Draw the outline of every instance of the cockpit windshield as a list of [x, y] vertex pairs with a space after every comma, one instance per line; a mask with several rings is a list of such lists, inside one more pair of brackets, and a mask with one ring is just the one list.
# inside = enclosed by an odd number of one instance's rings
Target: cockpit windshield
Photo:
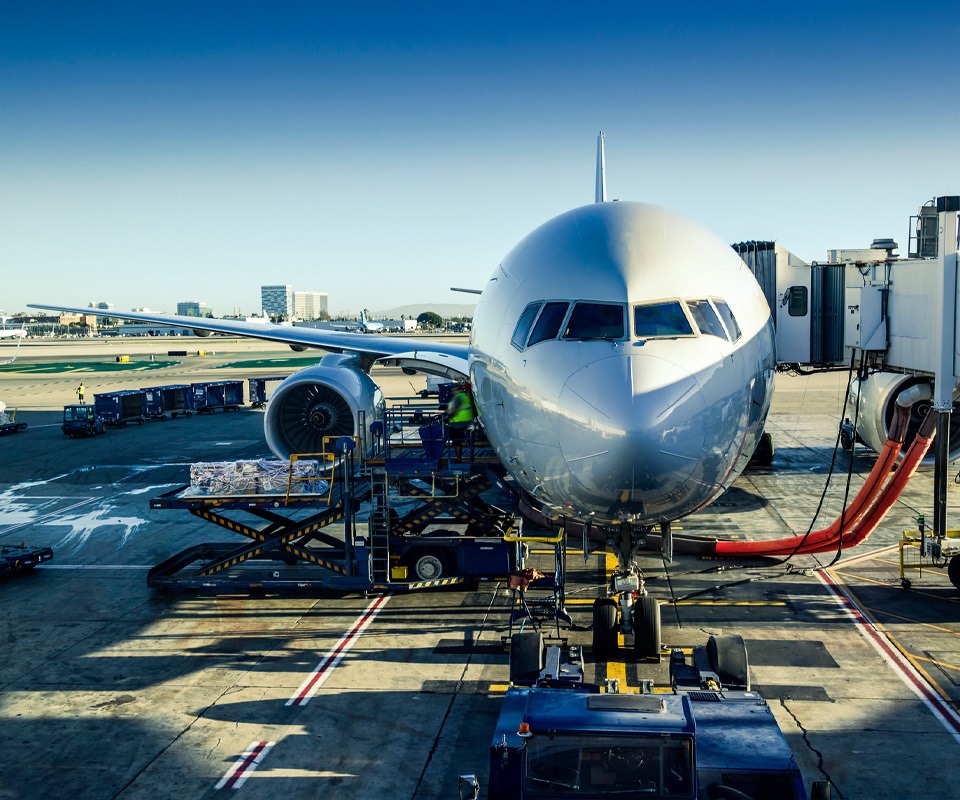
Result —
[[536, 735], [527, 744], [524, 782], [526, 791], [531, 795], [608, 797], [692, 798], [694, 794], [693, 766], [691, 740], [685, 737], [574, 735]]
[[634, 321], [635, 335], [640, 338], [694, 336], [694, 332], [689, 320], [685, 314], [679, 301], [666, 301], [634, 306]]
[[603, 339], [610, 340], [619, 340], [625, 337], [624, 308], [621, 304], [603, 303], [577, 302], [570, 316], [563, 334], [563, 338], [569, 340]]

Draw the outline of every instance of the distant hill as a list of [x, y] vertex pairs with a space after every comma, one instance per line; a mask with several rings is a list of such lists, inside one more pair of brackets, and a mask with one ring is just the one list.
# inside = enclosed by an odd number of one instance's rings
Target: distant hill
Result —
[[415, 318], [422, 313], [429, 311], [435, 312], [444, 318], [467, 316], [472, 318], [477, 304], [471, 303], [438, 303], [434, 304], [424, 303], [422, 304], [411, 304], [384, 310], [371, 311], [372, 318], [398, 319], [402, 316]]

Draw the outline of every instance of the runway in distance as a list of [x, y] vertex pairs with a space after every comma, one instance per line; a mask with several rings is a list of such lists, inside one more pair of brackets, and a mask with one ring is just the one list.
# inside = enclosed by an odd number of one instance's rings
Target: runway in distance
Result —
[[319, 450], [324, 435], [368, 435], [361, 420], [375, 420], [383, 397], [368, 373], [372, 363], [379, 362], [449, 377], [470, 376], [481, 426], [506, 471], [546, 515], [582, 522], [601, 532], [627, 573], [648, 532], [705, 507], [732, 484], [754, 454], [770, 406], [775, 368], [773, 322], [761, 289], [741, 258], [715, 234], [676, 212], [645, 203], [607, 201], [603, 133], [598, 139], [596, 202], [564, 213], [535, 229], [504, 257], [481, 292], [468, 344], [180, 316], [85, 309], [41, 303], [30, 307], [106, 315], [125, 319], [183, 325], [205, 335], [215, 332], [285, 343], [297, 350], [315, 346], [334, 352], [318, 364], [288, 377], [273, 394], [264, 419], [267, 444], [278, 457]]

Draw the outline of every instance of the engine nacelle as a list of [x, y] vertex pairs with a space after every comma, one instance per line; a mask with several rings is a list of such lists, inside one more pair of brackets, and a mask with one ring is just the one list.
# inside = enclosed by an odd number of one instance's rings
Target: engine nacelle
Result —
[[[929, 377], [884, 372], [870, 374], [862, 383], [855, 377], [851, 383], [848, 404], [848, 416], [853, 418], [859, 384], [860, 402], [859, 417], [857, 421], [857, 433], [864, 443], [876, 452], [883, 447], [893, 420], [897, 397], [905, 390], [918, 385], [933, 387], [933, 379]], [[921, 399], [910, 406], [910, 417], [903, 452], [913, 440], [920, 425], [932, 405], [930, 399]], [[951, 417], [949, 451], [949, 461], [960, 459], [960, 405], [955, 395]], [[933, 447], [930, 453], [921, 463], [927, 465], [934, 463]]]
[[332, 452], [332, 442], [325, 437], [356, 436], [361, 439], [361, 449], [368, 451], [370, 424], [383, 417], [383, 396], [377, 384], [364, 372], [355, 366], [355, 356], [328, 355], [317, 365], [300, 371], [285, 379], [273, 393], [267, 406], [264, 425], [267, 444], [277, 457], [285, 460], [295, 453], [319, 453], [323, 451]]

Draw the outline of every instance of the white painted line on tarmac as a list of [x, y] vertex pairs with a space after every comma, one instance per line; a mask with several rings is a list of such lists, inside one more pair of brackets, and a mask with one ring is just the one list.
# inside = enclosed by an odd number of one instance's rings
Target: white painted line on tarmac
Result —
[[954, 739], [960, 744], [960, 715], [948, 705], [929, 682], [892, 643], [886, 634], [874, 624], [846, 590], [827, 570], [816, 571], [817, 576], [865, 637], [898, 676], [928, 708]]
[[317, 666], [286, 703], [285, 706], [305, 706], [339, 664], [342, 659], [365, 629], [372, 621], [388, 600], [391, 595], [381, 595], [374, 600], [355, 622], [351, 628]]
[[239, 789], [250, 775], [254, 772], [269, 750], [274, 746], [274, 742], [259, 741], [252, 743], [215, 786], [215, 790], [226, 788]]

